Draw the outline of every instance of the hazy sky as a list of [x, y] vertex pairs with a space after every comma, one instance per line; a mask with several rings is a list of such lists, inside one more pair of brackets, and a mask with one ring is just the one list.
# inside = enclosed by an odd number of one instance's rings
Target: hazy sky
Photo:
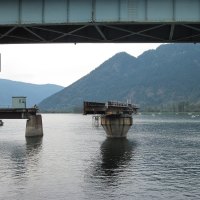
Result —
[[0, 78], [13, 80], [31, 83], [42, 84], [50, 83], [65, 86], [65, 87], [69, 85], [88, 73], [97, 67], [103, 62], [117, 53], [124, 51], [136, 57], [141, 54], [145, 51], [149, 49], [153, 49], [157, 48], [161, 44], [135, 44], [131, 43], [131, 44], [66, 44], [34, 44], [30, 45], [26, 44], [14, 45], [0, 45], [1, 61], [1, 67]]

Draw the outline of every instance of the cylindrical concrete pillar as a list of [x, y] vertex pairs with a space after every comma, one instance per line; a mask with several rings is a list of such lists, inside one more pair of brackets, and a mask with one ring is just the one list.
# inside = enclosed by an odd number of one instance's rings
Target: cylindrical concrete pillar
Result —
[[31, 115], [27, 121], [26, 126], [26, 131], [25, 135], [26, 137], [30, 137], [43, 136], [43, 130], [42, 119], [41, 115]]
[[101, 124], [106, 132], [108, 138], [109, 137], [118, 137], [116, 138], [122, 137], [126, 137], [128, 131], [132, 125], [132, 116], [130, 115], [105, 115], [101, 116]]

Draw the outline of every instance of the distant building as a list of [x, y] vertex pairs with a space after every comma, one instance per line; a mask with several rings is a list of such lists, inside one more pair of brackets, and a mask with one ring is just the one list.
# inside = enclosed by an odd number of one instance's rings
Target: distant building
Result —
[[17, 97], [12, 97], [12, 108], [26, 108], [26, 97], [20, 96], [15, 96]]

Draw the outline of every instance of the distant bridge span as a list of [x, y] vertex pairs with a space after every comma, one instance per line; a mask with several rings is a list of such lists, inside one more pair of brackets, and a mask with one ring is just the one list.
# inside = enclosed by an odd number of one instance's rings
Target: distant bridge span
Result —
[[152, 42], [157, 43], [200, 42], [200, 0], [0, 0], [0, 44], [28, 43], [145, 43]]

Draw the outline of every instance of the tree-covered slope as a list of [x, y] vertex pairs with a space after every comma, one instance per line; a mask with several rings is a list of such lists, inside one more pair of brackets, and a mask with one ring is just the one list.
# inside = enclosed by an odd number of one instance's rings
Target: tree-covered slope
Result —
[[42, 110], [51, 111], [73, 111], [74, 108], [82, 106], [83, 101], [102, 101], [115, 100], [124, 101], [128, 100], [138, 104], [142, 107], [153, 106], [163, 106], [168, 104], [172, 104], [184, 101], [185, 102], [191, 102], [196, 104], [200, 102], [200, 44], [169, 44], [167, 45], [162, 45], [155, 50], [151, 50], [144, 52], [140, 57], [136, 58], [124, 52], [116, 54], [90, 73], [76, 82], [66, 88], [42, 101], [39, 106]]

